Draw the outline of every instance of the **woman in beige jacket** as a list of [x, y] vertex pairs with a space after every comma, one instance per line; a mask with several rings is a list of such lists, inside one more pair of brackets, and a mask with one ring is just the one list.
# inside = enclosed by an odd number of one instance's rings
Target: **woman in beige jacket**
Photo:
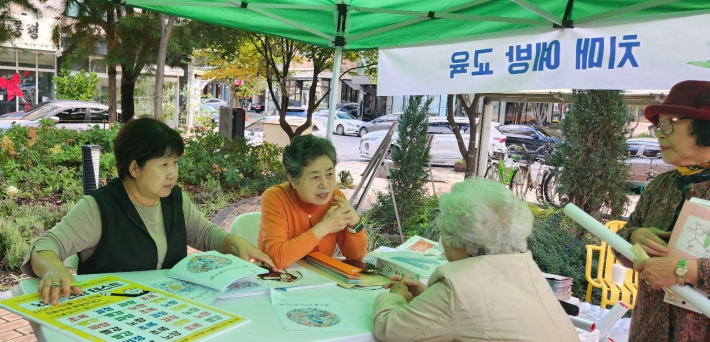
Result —
[[530, 341], [563, 342], [578, 341], [577, 333], [527, 249], [526, 239], [531, 232], [533, 216], [526, 204], [517, 199], [503, 184], [484, 180], [470, 179], [453, 185], [451, 192], [441, 195], [440, 202], [441, 215], [436, 222], [441, 234], [440, 240], [449, 263], [439, 267], [430, 278], [428, 287], [407, 275], [390, 285], [390, 293], [380, 294], [375, 300], [373, 314], [373, 332], [380, 341]]

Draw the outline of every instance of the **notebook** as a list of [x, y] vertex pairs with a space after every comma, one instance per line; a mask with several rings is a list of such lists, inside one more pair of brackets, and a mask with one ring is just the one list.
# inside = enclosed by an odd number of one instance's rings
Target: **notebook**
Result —
[[177, 264], [168, 272], [168, 277], [186, 281], [207, 287], [222, 292], [226, 291], [228, 286], [236, 280], [241, 278], [253, 276], [259, 274], [268, 273], [268, 270], [243, 260], [233, 255], [220, 253], [215, 251], [195, 253], [187, 256]]

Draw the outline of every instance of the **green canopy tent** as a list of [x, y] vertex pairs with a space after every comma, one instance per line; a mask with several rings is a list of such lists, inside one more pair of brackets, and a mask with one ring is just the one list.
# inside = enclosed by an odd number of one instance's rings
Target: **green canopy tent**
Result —
[[[110, 0], [129, 6], [258, 33], [268, 34], [323, 47], [329, 47], [335, 50], [333, 75], [339, 75], [342, 50], [361, 50], [417, 44], [433, 44], [437, 42], [497, 33], [513, 35], [535, 28], [552, 28], [566, 29], [573, 28], [575, 24], [587, 23], [609, 18], [629, 18], [670, 13], [678, 13], [710, 9], [710, 0], [617, 0], [613, 1], [569, 0], [449, 0], [443, 1], [383, 0], [251, 0], [247, 1], [229, 0]], [[330, 109], [327, 134], [331, 138], [336, 97], [339, 92], [339, 82], [331, 82]]]

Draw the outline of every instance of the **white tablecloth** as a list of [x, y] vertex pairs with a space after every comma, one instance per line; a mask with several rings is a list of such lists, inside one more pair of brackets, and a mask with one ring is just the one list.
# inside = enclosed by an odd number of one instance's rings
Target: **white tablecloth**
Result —
[[[335, 286], [330, 287], [299, 291], [282, 292], [286, 296], [320, 297], [325, 296], [330, 296], [350, 318], [357, 330], [350, 333], [343, 332], [293, 331], [286, 331], [271, 305], [270, 296], [264, 295], [213, 301], [211, 306], [252, 320], [243, 326], [214, 337], [210, 341], [284, 341], [292, 342], [307, 341], [377, 341], [372, 334], [371, 322], [372, 318], [372, 308], [375, 297], [386, 290], [350, 290]], [[121, 273], [110, 274], [121, 278], [145, 285], [167, 276], [167, 270]], [[74, 341], [44, 326], [32, 325], [39, 341], [68, 342]], [[20, 294], [29, 294], [37, 291], [38, 279], [27, 279], [20, 284]], [[76, 281], [83, 281], [107, 275], [105, 274], [76, 276]]]

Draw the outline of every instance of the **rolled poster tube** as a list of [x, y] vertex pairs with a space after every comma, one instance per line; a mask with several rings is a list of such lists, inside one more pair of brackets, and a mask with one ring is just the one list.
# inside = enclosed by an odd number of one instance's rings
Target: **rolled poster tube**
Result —
[[[587, 230], [601, 239], [617, 251], [632, 261], [635, 256], [632, 250], [632, 245], [627, 241], [612, 232], [602, 224], [573, 204], [567, 204], [564, 209], [565, 214], [571, 218]], [[710, 300], [705, 297], [690, 286], [684, 286], [674, 285], [669, 287], [674, 293], [699, 310], [708, 317], [710, 317]]]
[[609, 334], [618, 320], [622, 318], [629, 308], [626, 304], [619, 300], [612, 308], [599, 322], [597, 326], [600, 333], [600, 337], [603, 337]]
[[575, 316], [568, 316], [575, 327], [586, 331], [591, 332], [595, 329], [596, 325], [595, 323]]

